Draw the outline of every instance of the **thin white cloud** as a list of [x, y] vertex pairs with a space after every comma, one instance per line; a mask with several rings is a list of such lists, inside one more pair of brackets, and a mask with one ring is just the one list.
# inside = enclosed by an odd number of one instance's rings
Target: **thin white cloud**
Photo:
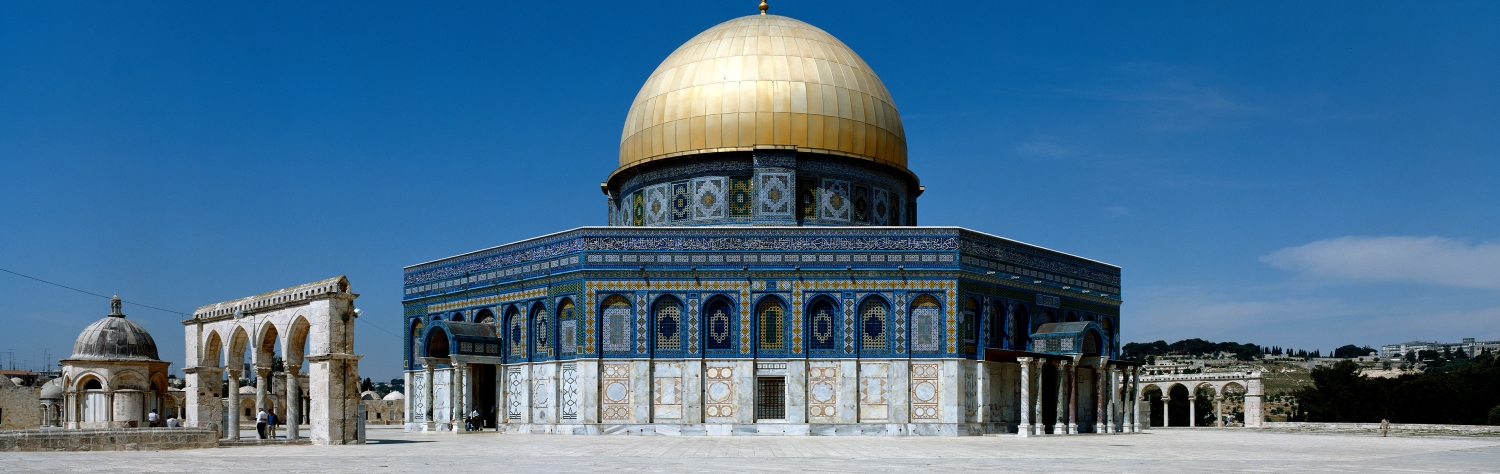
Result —
[[1277, 268], [1300, 273], [1308, 277], [1347, 282], [1376, 282], [1421, 283], [1455, 287], [1500, 290], [1500, 242], [1487, 242], [1472, 245], [1462, 241], [1440, 237], [1393, 236], [1373, 237], [1350, 236], [1317, 241], [1299, 246], [1282, 249], [1263, 256], [1260, 260]]

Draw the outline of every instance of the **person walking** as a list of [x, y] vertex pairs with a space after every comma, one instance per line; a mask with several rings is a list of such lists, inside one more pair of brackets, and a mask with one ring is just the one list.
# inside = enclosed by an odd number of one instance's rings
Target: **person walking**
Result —
[[1380, 426], [1380, 430], [1383, 437], [1387, 437], [1388, 432], [1390, 427], [1390, 423], [1388, 419], [1382, 419]]
[[258, 412], [256, 420], [256, 428], [258, 439], [266, 439], [266, 430], [269, 420], [267, 412], [263, 409]]

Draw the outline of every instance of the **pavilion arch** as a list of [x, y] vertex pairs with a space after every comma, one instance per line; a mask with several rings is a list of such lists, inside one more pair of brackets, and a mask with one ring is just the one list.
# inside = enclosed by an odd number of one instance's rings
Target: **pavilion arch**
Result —
[[75, 390], [79, 391], [96, 390], [113, 390], [113, 386], [106, 381], [101, 375], [94, 371], [90, 371], [77, 378], [75, 385]]
[[1104, 354], [1104, 342], [1099, 332], [1093, 328], [1090, 328], [1085, 331], [1081, 351], [1085, 357], [1096, 357]]
[[110, 385], [113, 390], [139, 390], [144, 391], [149, 389], [149, 381], [140, 372], [133, 370], [123, 370], [115, 374], [114, 378], [110, 380]]
[[754, 315], [755, 319], [754, 338], [757, 342], [758, 351], [779, 352], [787, 350], [787, 319], [789, 315], [788, 306], [784, 300], [776, 295], [764, 295], [756, 303]]
[[450, 344], [449, 337], [445, 324], [438, 323], [433, 325], [428, 328], [423, 338], [422, 350], [421, 355], [425, 358], [429, 358], [446, 359], [450, 357]]
[[492, 325], [496, 323], [496, 317], [493, 312], [488, 308], [484, 308], [477, 311], [474, 317], [475, 322]]
[[703, 328], [703, 338], [705, 351], [710, 352], [728, 353], [733, 350], [738, 339], [734, 326], [737, 321], [735, 300], [725, 294], [715, 294], [705, 299], [702, 312]]
[[1030, 312], [1024, 303], [1013, 303], [1012, 309], [1013, 313], [1009, 325], [1010, 331], [1011, 349], [1016, 350], [1027, 350], [1029, 344], [1031, 331]]
[[683, 319], [685, 313], [682, 301], [678, 298], [669, 294], [658, 295], [651, 305], [651, 323], [648, 327], [653, 353], [670, 354], [679, 354], [684, 350], [685, 330]]
[[860, 352], [870, 351], [876, 353], [881, 353], [889, 351], [887, 332], [887, 317], [890, 313], [890, 306], [888, 301], [880, 295], [874, 294], [865, 297], [860, 303], [857, 315], [858, 321], [856, 328], [860, 335], [858, 347]]
[[450, 321], [460, 322], [465, 322], [464, 311], [456, 311], [450, 314]]
[[204, 347], [197, 365], [205, 367], [219, 367], [223, 351], [223, 340], [217, 331], [210, 330], [206, 341]]
[[838, 300], [834, 297], [827, 294], [817, 294], [808, 300], [804, 318], [807, 322], [808, 346], [811, 351], [832, 351], [838, 348], [839, 333], [842, 319]]

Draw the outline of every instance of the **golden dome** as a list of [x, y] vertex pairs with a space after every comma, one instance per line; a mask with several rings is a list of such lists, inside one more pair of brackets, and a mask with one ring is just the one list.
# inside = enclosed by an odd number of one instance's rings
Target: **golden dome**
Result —
[[730, 20], [698, 34], [667, 57], [645, 82], [627, 114], [620, 147], [620, 169], [656, 160], [694, 154], [767, 148], [832, 154], [873, 161], [906, 170], [907, 151], [903, 127], [891, 96], [871, 68], [854, 52], [835, 37], [805, 22], [783, 16], [758, 14]]

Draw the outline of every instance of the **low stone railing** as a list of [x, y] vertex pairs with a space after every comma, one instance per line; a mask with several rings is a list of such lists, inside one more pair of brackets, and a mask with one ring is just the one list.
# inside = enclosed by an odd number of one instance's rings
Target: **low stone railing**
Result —
[[0, 431], [0, 452], [15, 451], [134, 451], [213, 448], [219, 443], [217, 430], [202, 428], [135, 428], [131, 429], [90, 429], [72, 430], [60, 429]]
[[[1389, 428], [1391, 433], [1406, 435], [1484, 436], [1500, 436], [1500, 426], [1484, 425], [1422, 424], [1390, 423]], [[1262, 429], [1299, 432], [1327, 432], [1380, 434], [1380, 423], [1343, 423], [1321, 422], [1263, 422]]]

